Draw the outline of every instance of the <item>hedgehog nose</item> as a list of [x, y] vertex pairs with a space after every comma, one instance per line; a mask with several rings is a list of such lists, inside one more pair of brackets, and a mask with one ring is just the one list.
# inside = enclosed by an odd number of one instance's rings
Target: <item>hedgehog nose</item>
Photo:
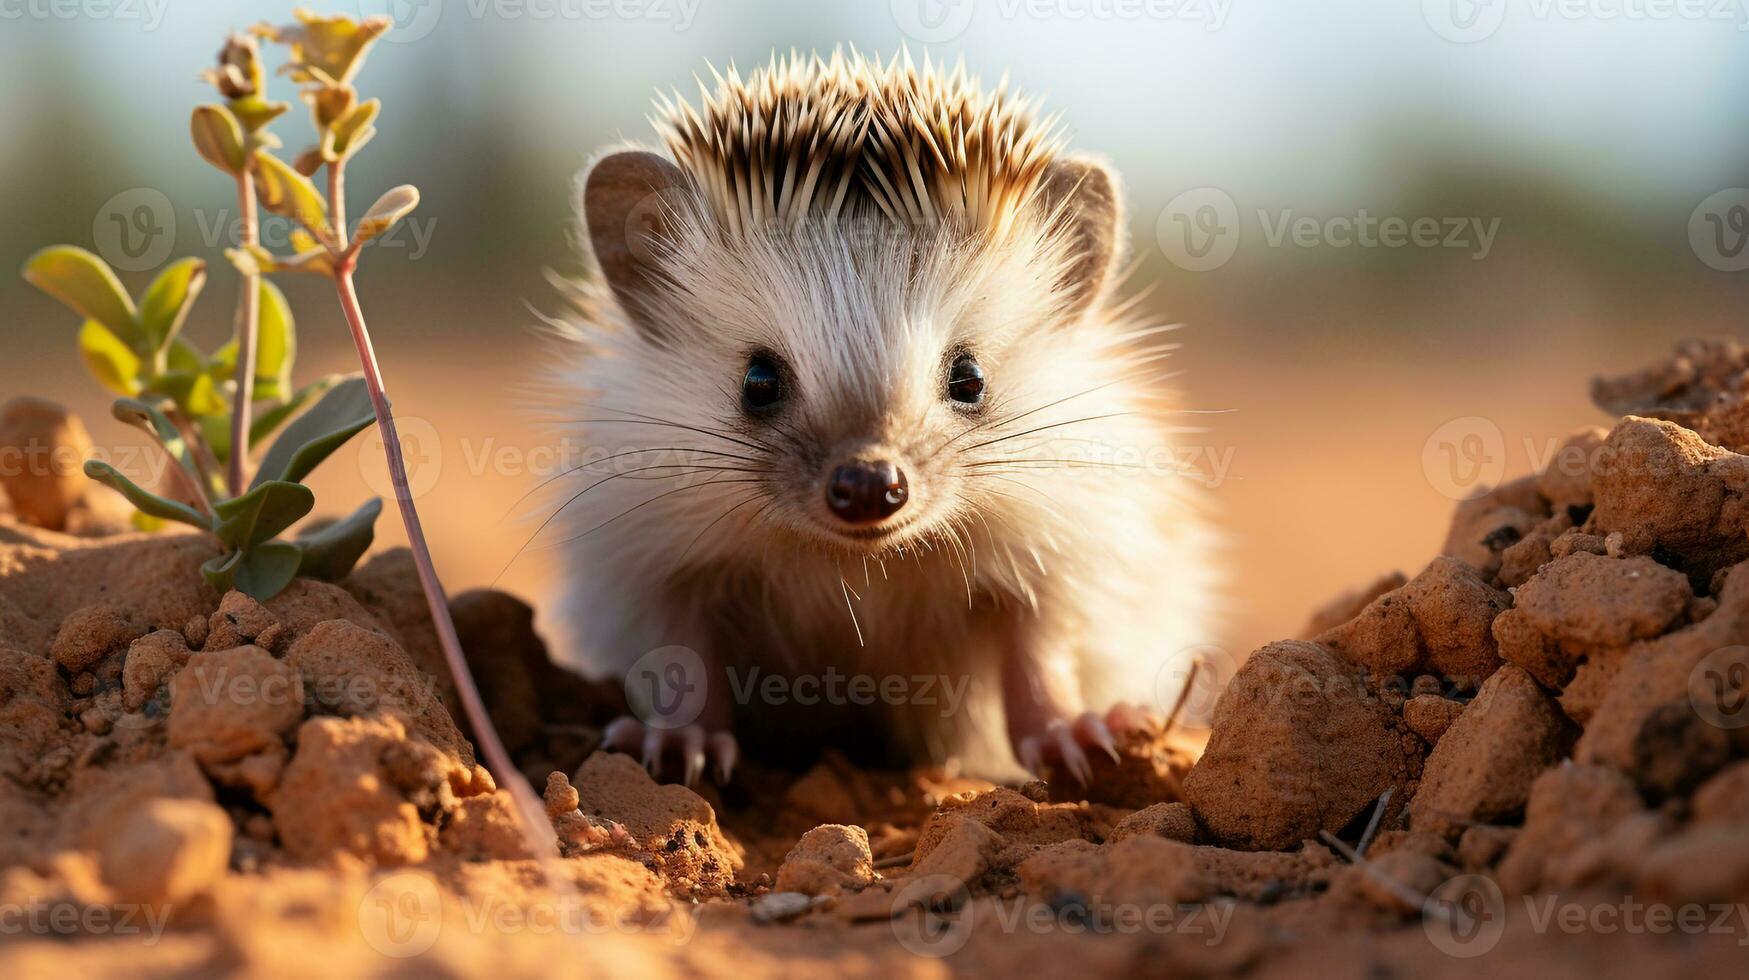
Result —
[[908, 498], [908, 487], [905, 475], [894, 463], [886, 461], [859, 461], [837, 467], [832, 474], [826, 488], [826, 501], [829, 508], [839, 519], [851, 524], [869, 524], [879, 522], [900, 510]]

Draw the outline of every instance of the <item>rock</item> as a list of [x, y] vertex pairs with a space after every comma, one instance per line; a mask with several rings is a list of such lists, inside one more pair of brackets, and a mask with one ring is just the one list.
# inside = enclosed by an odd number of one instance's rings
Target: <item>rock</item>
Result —
[[255, 645], [258, 637], [280, 626], [279, 620], [262, 604], [243, 593], [233, 590], [224, 595], [218, 608], [209, 619], [205, 642], [208, 649], [223, 650], [245, 645]]
[[176, 672], [188, 662], [190, 652], [183, 634], [174, 630], [159, 630], [133, 641], [130, 645], [123, 667], [124, 702], [129, 710], [139, 711]]
[[1734, 908], [1742, 916], [1742, 903], [1749, 899], [1749, 838], [1740, 827], [1709, 825], [1688, 830], [1675, 837], [1658, 842], [1645, 852], [1635, 882], [1637, 891], [1651, 900], [1677, 906], [1696, 904]]
[[1187, 843], [1196, 843], [1197, 829], [1194, 816], [1188, 804], [1180, 802], [1156, 804], [1130, 814], [1116, 825], [1106, 843], [1113, 843], [1134, 836], [1155, 836]]
[[812, 896], [838, 893], [846, 889], [856, 889], [868, 884], [875, 878], [868, 836], [863, 828], [843, 825], [823, 825], [806, 832], [785, 858], [776, 877], [776, 889], [785, 892], [798, 892]]
[[1408, 728], [1431, 745], [1437, 742], [1462, 713], [1466, 705], [1462, 702], [1448, 699], [1436, 694], [1425, 694], [1412, 697], [1405, 703], [1403, 711], [1404, 721]]
[[[1457, 854], [1464, 867], [1471, 872], [1478, 872], [1490, 869], [1503, 857], [1520, 832], [1520, 828], [1478, 824], [1465, 829], [1459, 840]], [[1536, 792], [1533, 784], [1532, 797], [1534, 802]]]
[[1712, 824], [1749, 826], [1749, 759], [1732, 764], [1710, 779], [1696, 791], [1691, 801], [1694, 821], [1698, 824]]
[[448, 813], [439, 836], [439, 843], [444, 851], [472, 860], [526, 860], [530, 855], [528, 844], [518, 824], [514, 802], [507, 790], [500, 790], [494, 793], [478, 795], [459, 800]]
[[20, 780], [29, 769], [63, 738], [62, 723], [67, 711], [70, 696], [65, 682], [52, 662], [46, 658], [0, 646], [0, 776]]
[[1538, 889], [1572, 883], [1573, 874], [1561, 865], [1589, 842], [1606, 836], [1617, 824], [1643, 811], [1642, 803], [1632, 784], [1620, 774], [1602, 766], [1566, 765], [1550, 769], [1534, 780], [1528, 798], [1523, 829], [1515, 836], [1499, 866], [1498, 882], [1509, 895], [1527, 894]]
[[157, 905], [178, 905], [206, 892], [227, 872], [232, 845], [233, 825], [225, 811], [213, 803], [196, 800], [159, 798], [146, 801], [114, 834], [103, 841], [100, 858], [102, 874], [121, 902]]
[[1493, 629], [1503, 658], [1524, 668], [1542, 685], [1558, 690], [1570, 682], [1580, 662], [1662, 634], [1683, 619], [1693, 597], [1686, 577], [1645, 557], [1615, 559], [1584, 553], [1577, 553], [1552, 561], [1516, 591], [1514, 607], [1496, 618]]
[[1076, 805], [1040, 803], [1010, 789], [999, 788], [981, 793], [967, 792], [946, 797], [925, 820], [920, 831], [911, 866], [913, 872], [965, 821], [977, 822], [994, 832], [1004, 843], [1003, 851], [992, 860], [993, 867], [1010, 868], [1040, 848], [1068, 840], [1091, 840], [1092, 834], [1085, 808]]
[[1749, 558], [1749, 535], [1744, 534], [1749, 517], [1749, 458], [1706, 443], [1696, 434], [1673, 423], [1629, 416], [1616, 426], [1603, 448], [1602, 466], [1592, 482], [1596, 502], [1588, 525], [1598, 534], [1621, 533], [1625, 554], [1634, 555], [1658, 554], [1661, 561], [1704, 583], [1716, 570]]
[[1365, 666], [1375, 678], [1430, 672], [1454, 679], [1461, 687], [1472, 688], [1493, 671], [1499, 660], [1490, 628], [1493, 619], [1510, 604], [1508, 596], [1485, 583], [1475, 570], [1457, 558], [1440, 557], [1402, 587], [1380, 596], [1353, 620], [1320, 636], [1317, 640], [1353, 662]]
[[435, 679], [417, 669], [404, 651], [385, 633], [345, 620], [328, 620], [309, 627], [291, 644], [285, 660], [299, 672], [313, 707], [344, 716], [393, 715], [400, 717], [410, 730], [432, 744], [460, 758], [468, 766], [475, 762], [471, 746], [463, 738], [438, 696]]
[[1462, 502], [1457, 507], [1441, 553], [1461, 560], [1477, 571], [1484, 580], [1492, 579], [1500, 568], [1502, 551], [1518, 542], [1536, 526], [1551, 515], [1548, 504], [1537, 491], [1535, 476], [1528, 476], [1504, 484], [1485, 494]]
[[429, 836], [416, 808], [385, 770], [383, 760], [390, 748], [409, 739], [407, 729], [397, 716], [351, 718], [313, 717], [298, 727], [296, 751], [267, 802], [283, 849], [296, 860], [322, 861], [338, 853], [348, 853], [383, 867], [422, 862], [429, 853]]
[[1300, 634], [1301, 638], [1312, 639], [1353, 619], [1380, 596], [1400, 588], [1407, 583], [1407, 578], [1398, 570], [1377, 579], [1365, 587], [1345, 593], [1316, 610]]
[[1575, 527], [1570, 515], [1564, 511], [1538, 524], [1517, 543], [1502, 551], [1501, 564], [1497, 576], [1500, 585], [1509, 589], [1518, 587], [1530, 579], [1542, 566], [1553, 560], [1553, 543]]
[[1749, 577], [1739, 565], [1723, 582], [1717, 610], [1700, 622], [1630, 648], [1574, 750], [1575, 761], [1608, 765], [1628, 775], [1643, 791], [1659, 796], [1687, 793], [1725, 765], [1741, 746], [1732, 744], [1749, 730], [1723, 727], [1736, 719], [1724, 717], [1740, 700], [1742, 692], [1728, 663], [1709, 675], [1708, 658], [1731, 657], [1731, 651], [1749, 642]]
[[0, 470], [0, 489], [4, 490], [16, 517], [24, 523], [54, 531], [67, 530], [70, 516], [92, 485], [81, 469], [92, 453], [91, 438], [80, 420], [55, 403], [33, 398], [16, 398], [0, 410]]
[[963, 820], [956, 824], [924, 853], [919, 853], [911, 868], [913, 877], [944, 876], [965, 885], [974, 883], [993, 867], [997, 867], [1009, 851], [1007, 841], [998, 833], [977, 820]]
[[1420, 774], [1419, 743], [1381, 702], [1369, 695], [1354, 669], [1320, 646], [1302, 641], [1282, 641], [1260, 649], [1245, 663], [1216, 704], [1210, 740], [1201, 759], [1185, 779], [1185, 794], [1199, 821], [1215, 841], [1239, 849], [1286, 849], [1325, 830], [1338, 831], [1390, 787], [1404, 787]]
[[692, 888], [726, 889], [744, 862], [740, 853], [721, 832], [714, 812], [708, 803], [683, 785], [657, 785], [637, 762], [623, 754], [599, 752], [589, 758], [574, 780], [584, 803], [584, 815], [619, 823], [630, 833], [645, 863], [663, 876], [679, 892], [689, 892]]
[[1604, 456], [1603, 448], [1610, 431], [1599, 426], [1586, 426], [1569, 435], [1551, 458], [1537, 479], [1538, 491], [1551, 505], [1557, 514], [1576, 508], [1587, 508], [1593, 503], [1592, 482]]
[[205, 766], [236, 761], [254, 753], [284, 754], [283, 739], [304, 716], [304, 692], [296, 672], [258, 647], [246, 646], [231, 650], [194, 653], [172, 682], [168, 736], [171, 746], [186, 749]]
[[1086, 801], [1124, 809], [1137, 809], [1181, 798], [1182, 779], [1194, 761], [1193, 755], [1174, 743], [1161, 722], [1152, 722], [1123, 730], [1113, 736], [1118, 756], [1115, 762], [1101, 750], [1088, 753], [1093, 775], [1091, 782], [1085, 787], [1067, 774], [1052, 773], [1048, 785], [1048, 798], [1061, 802]]
[[[1156, 837], [1133, 837], [1102, 848], [1083, 841], [1070, 841], [1046, 847], [1019, 865], [1018, 872], [1022, 885], [1028, 892], [1047, 902], [1080, 901], [1095, 916], [1112, 907], [1150, 908], [1207, 901], [1213, 889], [1199, 869], [1193, 847]], [[1116, 924], [1096, 922], [1108, 928]]]
[[63, 619], [51, 644], [50, 657], [70, 674], [89, 670], [110, 654], [124, 649], [144, 632], [124, 611], [114, 606], [96, 605], [79, 609]]
[[1523, 669], [1506, 664], [1493, 675], [1434, 747], [1409, 810], [1412, 827], [1453, 836], [1467, 824], [1500, 822], [1523, 808], [1532, 782], [1544, 770], [1566, 756], [1574, 735], [1571, 724]]
[[1382, 910], [1403, 916], [1420, 915], [1427, 898], [1451, 876], [1452, 870], [1433, 857], [1414, 850], [1405, 849], [1389, 852], [1353, 869], [1357, 890], [1362, 898]]

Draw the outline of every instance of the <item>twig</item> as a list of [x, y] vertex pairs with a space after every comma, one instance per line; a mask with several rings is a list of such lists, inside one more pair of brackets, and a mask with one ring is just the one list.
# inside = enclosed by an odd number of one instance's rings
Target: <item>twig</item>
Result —
[[872, 864], [873, 869], [879, 870], [907, 865], [914, 859], [914, 850], [902, 854], [885, 857], [874, 860]]
[[1363, 856], [1333, 834], [1323, 829], [1319, 834], [1323, 840], [1351, 863], [1359, 868], [1370, 878], [1377, 882], [1399, 900], [1429, 916], [1444, 919], [1449, 917], [1449, 913], [1442, 907], [1431, 902], [1431, 896], [1419, 893], [1400, 882], [1377, 871]]
[[1187, 704], [1190, 693], [1197, 679], [1198, 674], [1203, 665], [1203, 658], [1198, 654], [1192, 660], [1185, 680], [1177, 699], [1168, 713], [1161, 729], [1162, 737], [1170, 734]]
[[1358, 854], [1364, 855], [1372, 842], [1388, 806], [1396, 787], [1393, 785], [1385, 789], [1378, 799], [1373, 813], [1364, 831], [1356, 848]]
[[[228, 472], [229, 496], [239, 497], [245, 490], [253, 392], [259, 328], [259, 273], [245, 272], [238, 308], [236, 382], [231, 423], [231, 442]], [[256, 199], [251, 171], [246, 167], [236, 176], [242, 222], [240, 236], [242, 250], [248, 251], [258, 243], [259, 231]]]

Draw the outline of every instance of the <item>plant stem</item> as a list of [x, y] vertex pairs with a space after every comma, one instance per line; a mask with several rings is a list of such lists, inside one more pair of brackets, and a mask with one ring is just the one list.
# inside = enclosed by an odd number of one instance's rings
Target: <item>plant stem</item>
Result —
[[402, 448], [374, 349], [359, 304], [353, 279], [355, 260], [349, 258], [336, 267], [335, 278], [339, 299], [353, 338], [374, 412], [397, 502], [431, 619], [465, 712], [487, 764], [500, 786], [511, 792], [522, 829], [534, 853], [538, 856], [554, 849], [549, 827], [544, 833], [536, 821], [543, 808], [515, 766], [497, 734], [462, 651], [443, 587], [438, 577], [411, 492]]
[[[241, 496], [246, 486], [252, 401], [259, 326], [259, 275], [252, 273], [244, 276], [237, 317], [236, 334], [237, 339], [236, 390], [233, 401], [228, 479], [229, 494], [233, 497]], [[242, 246], [246, 251], [258, 243], [259, 228], [252, 174], [246, 167], [237, 179], [239, 206], [242, 220], [240, 236]]]

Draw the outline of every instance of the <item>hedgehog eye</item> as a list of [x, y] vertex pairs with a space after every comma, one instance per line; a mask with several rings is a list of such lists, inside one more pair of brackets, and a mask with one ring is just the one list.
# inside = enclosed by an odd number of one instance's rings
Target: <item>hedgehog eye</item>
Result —
[[984, 373], [974, 357], [969, 354], [962, 354], [954, 360], [949, 373], [947, 384], [947, 392], [949, 397], [958, 402], [969, 405], [979, 404], [984, 397], [985, 387]]
[[767, 355], [759, 354], [751, 357], [742, 382], [743, 403], [748, 409], [758, 411], [770, 409], [779, 403], [784, 395], [780, 371], [774, 359]]

